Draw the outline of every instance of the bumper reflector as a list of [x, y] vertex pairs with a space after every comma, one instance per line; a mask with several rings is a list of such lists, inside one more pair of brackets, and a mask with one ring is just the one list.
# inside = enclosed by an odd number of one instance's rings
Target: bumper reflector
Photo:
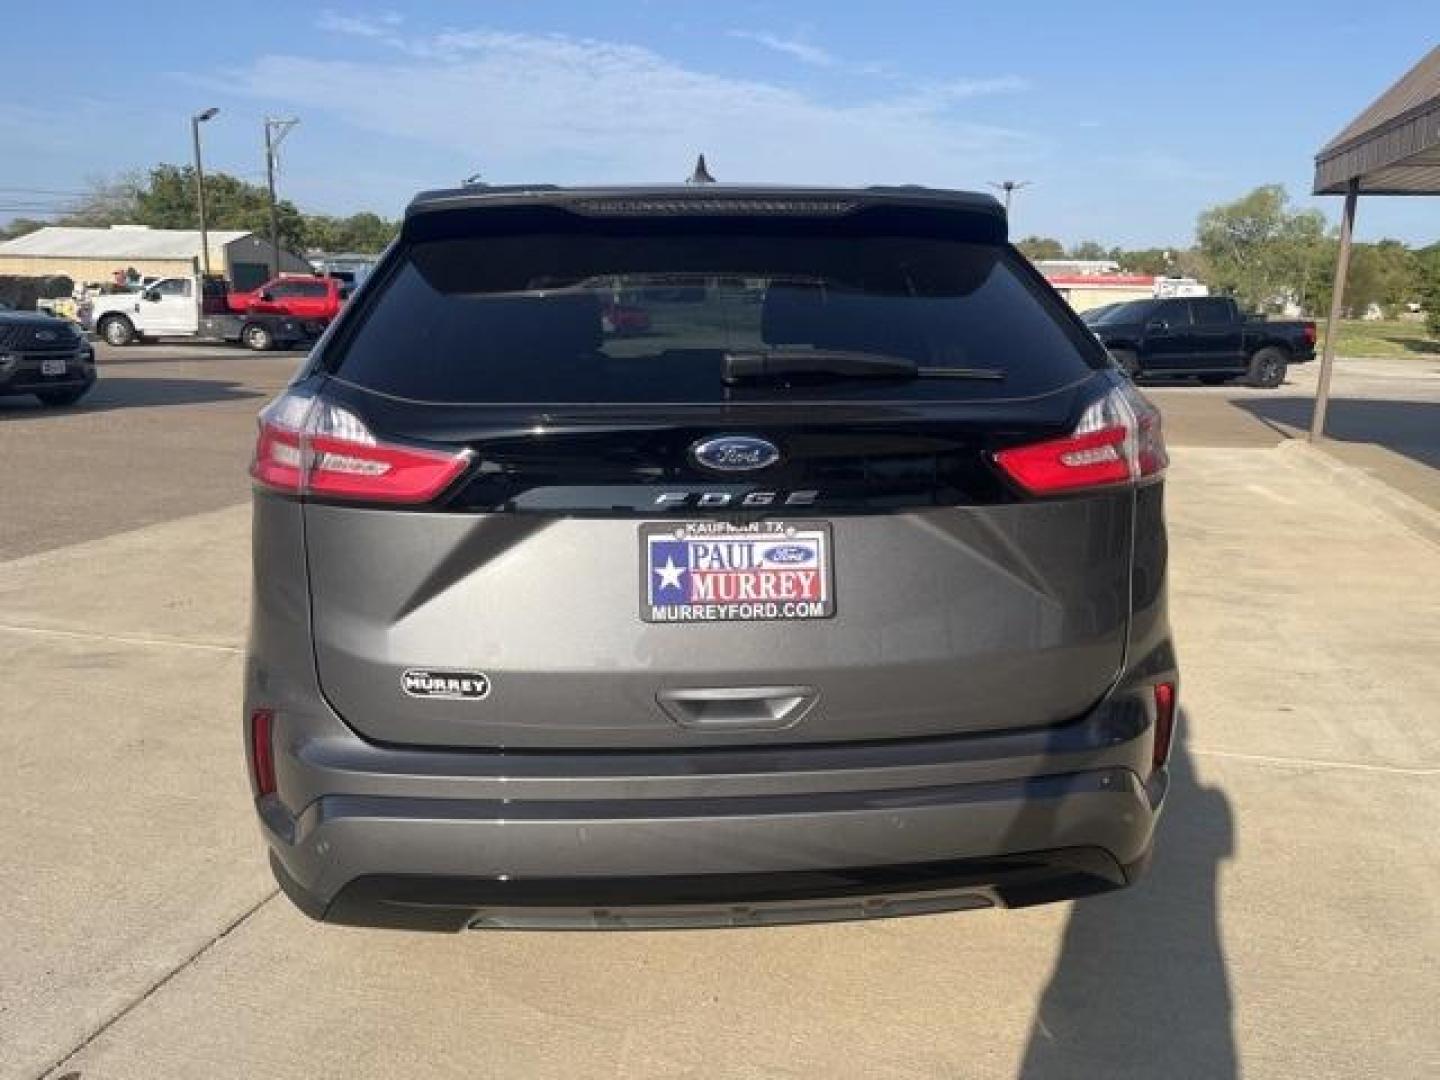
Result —
[[274, 711], [269, 709], [258, 709], [253, 711], [250, 720], [250, 741], [252, 777], [255, 785], [257, 798], [276, 793], [276, 783], [273, 752]]
[[1160, 683], [1155, 685], [1154, 690], [1156, 709], [1156, 718], [1153, 751], [1153, 764], [1156, 769], [1163, 767], [1168, 759], [1174, 732], [1176, 700], [1176, 687], [1174, 683]]

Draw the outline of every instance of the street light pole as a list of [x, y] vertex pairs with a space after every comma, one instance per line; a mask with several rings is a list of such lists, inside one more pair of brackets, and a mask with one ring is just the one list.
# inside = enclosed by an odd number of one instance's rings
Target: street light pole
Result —
[[210, 267], [206, 213], [204, 179], [200, 137], [200, 124], [213, 119], [219, 112], [218, 108], [212, 107], [191, 116], [192, 135], [196, 180], [202, 271], [202, 281], [210, 276]]
[[1023, 181], [1006, 180], [998, 182], [990, 182], [990, 186], [1004, 192], [1004, 206], [1007, 218], [1010, 214], [1012, 196], [1015, 191], [1031, 185], [1032, 181]]
[[269, 200], [270, 234], [272, 257], [272, 276], [280, 274], [280, 253], [278, 215], [275, 182], [275, 169], [279, 147], [284, 138], [299, 121], [293, 118], [276, 118], [266, 117], [264, 123], [267, 184]]

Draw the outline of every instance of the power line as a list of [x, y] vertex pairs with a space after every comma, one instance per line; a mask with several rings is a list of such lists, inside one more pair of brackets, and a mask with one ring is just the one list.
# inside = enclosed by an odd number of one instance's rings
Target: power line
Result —
[[51, 215], [77, 213], [87, 208], [82, 204], [65, 206], [45, 203], [0, 203], [0, 212], [27, 212]]
[[16, 193], [30, 195], [48, 195], [70, 197], [84, 197], [92, 193], [81, 191], [0, 185], [0, 194]]

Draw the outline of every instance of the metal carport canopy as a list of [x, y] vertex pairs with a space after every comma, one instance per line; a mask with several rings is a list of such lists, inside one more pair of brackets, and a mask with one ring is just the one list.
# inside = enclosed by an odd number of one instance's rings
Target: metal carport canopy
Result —
[[1311, 429], [1311, 439], [1322, 438], [1328, 402], [1335, 343], [1348, 270], [1358, 195], [1440, 195], [1440, 46], [1435, 47], [1316, 154], [1313, 194], [1343, 194], [1345, 199], [1331, 307]]

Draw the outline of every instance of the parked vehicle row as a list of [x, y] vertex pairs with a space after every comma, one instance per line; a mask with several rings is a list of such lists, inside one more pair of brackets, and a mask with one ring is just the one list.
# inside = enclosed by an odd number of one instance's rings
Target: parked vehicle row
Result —
[[138, 291], [95, 297], [81, 313], [82, 324], [113, 346], [120, 347], [150, 338], [184, 338], [236, 342], [256, 351], [303, 346], [315, 341], [340, 310], [350, 293], [349, 285], [331, 278], [280, 276], [249, 292], [230, 293], [222, 281], [187, 276], [159, 279]]
[[1193, 297], [1133, 301], [1110, 305], [1086, 313], [1082, 316], [1122, 369], [1134, 379], [1150, 375], [1198, 377], [1203, 383], [1218, 384], [1243, 377], [1252, 386], [1271, 389], [1283, 384], [1288, 365], [1311, 361], [1315, 356], [1316, 324], [1311, 320], [1272, 321], [1246, 315], [1232, 297]]

